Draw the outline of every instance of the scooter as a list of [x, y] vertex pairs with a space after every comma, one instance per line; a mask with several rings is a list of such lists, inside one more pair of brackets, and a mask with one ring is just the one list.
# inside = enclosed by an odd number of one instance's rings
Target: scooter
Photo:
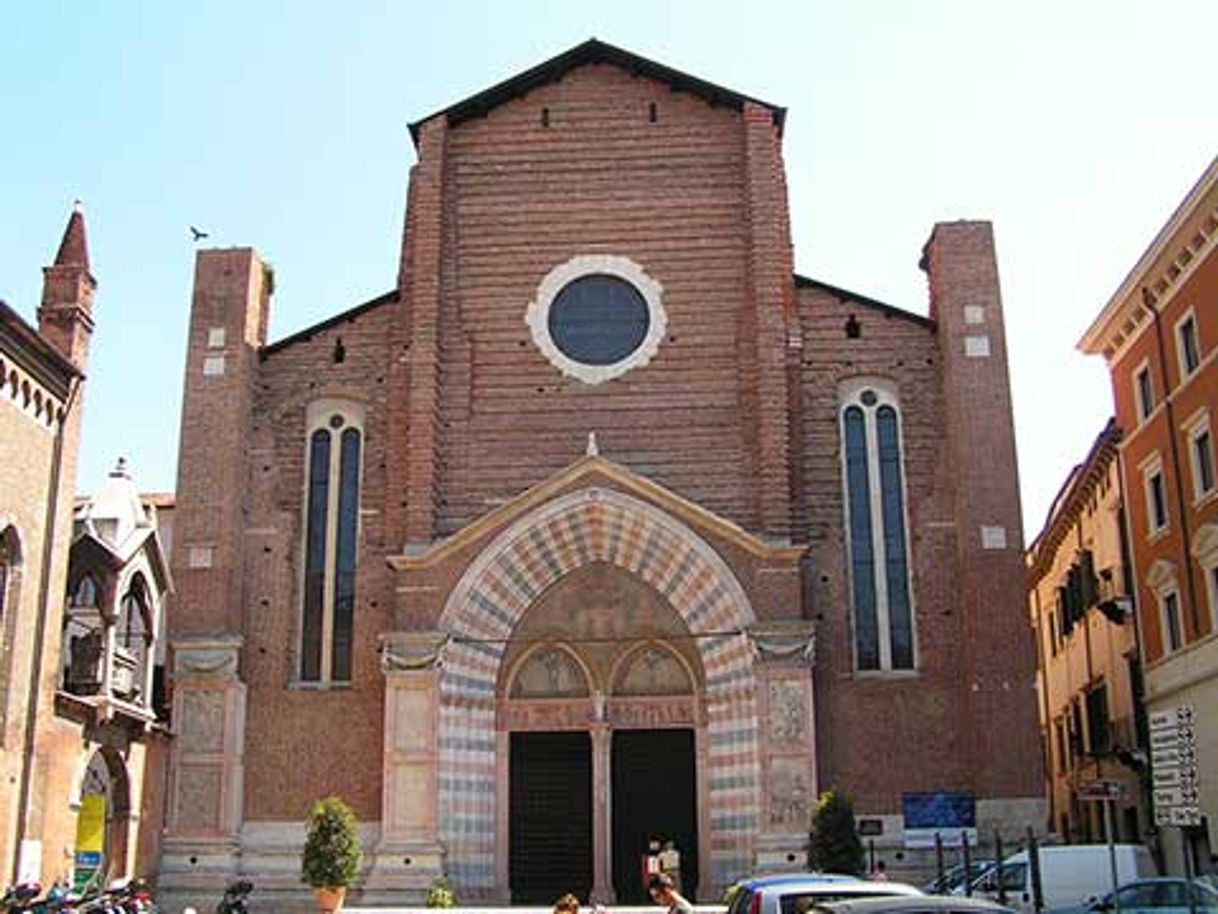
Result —
[[41, 885], [36, 882], [27, 882], [8, 887], [0, 900], [0, 910], [6, 914], [13, 914], [19, 912], [30, 911], [41, 890]]

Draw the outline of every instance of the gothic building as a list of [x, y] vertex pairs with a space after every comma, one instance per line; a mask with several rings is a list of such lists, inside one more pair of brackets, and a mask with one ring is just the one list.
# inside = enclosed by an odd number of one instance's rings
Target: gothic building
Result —
[[166, 741], [154, 698], [164, 660], [162, 608], [171, 585], [154, 510], [139, 497], [121, 465], [97, 497], [74, 502], [81, 416], [96, 283], [90, 268], [84, 216], [78, 207], [71, 215], [54, 262], [46, 268], [37, 329], [0, 301], [0, 783], [4, 784], [0, 813], [0, 881], [78, 882], [154, 873], [158, 861]]
[[675, 841], [688, 893], [707, 900], [752, 869], [802, 868], [817, 792], [846, 791], [896, 874], [926, 865], [926, 829], [1004, 828], [1011, 837], [1045, 825], [1033, 681], [1035, 661], [1023, 598], [1019, 505], [1003, 320], [991, 227], [982, 221], [936, 224], [920, 256], [930, 287], [926, 317], [794, 273], [782, 148], [785, 110], [593, 40], [411, 125], [414, 149], [397, 281], [386, 293], [282, 340], [267, 339], [272, 276], [253, 249], [203, 250], [197, 257], [184, 388], [170, 626], [174, 733], [161, 887], [170, 895], [209, 897], [224, 875], [247, 872], [284, 905], [297, 892], [301, 824], [312, 798], [337, 792], [363, 820], [365, 901], [415, 901], [443, 873], [464, 901], [547, 901], [563, 890], [605, 901], [639, 898], [639, 860], [651, 837]]

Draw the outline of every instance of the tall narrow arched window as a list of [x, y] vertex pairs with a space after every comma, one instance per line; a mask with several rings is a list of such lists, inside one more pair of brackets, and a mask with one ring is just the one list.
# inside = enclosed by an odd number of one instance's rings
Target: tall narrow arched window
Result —
[[115, 629], [115, 644], [119, 651], [114, 658], [112, 677], [112, 687], [118, 696], [134, 701], [145, 702], [149, 699], [146, 693], [147, 664], [153, 631], [152, 613], [146, 584], [142, 576], [136, 575], [121, 599]]
[[308, 462], [304, 510], [304, 533], [300, 655], [300, 681], [313, 683], [350, 682], [352, 671], [356, 569], [358, 550], [359, 508], [362, 456], [362, 408], [350, 403], [327, 400], [314, 403], [309, 410]]
[[136, 576], [120, 603], [116, 634], [116, 644], [142, 663], [147, 651], [147, 647], [151, 636], [151, 621], [145, 584], [142, 577]]
[[913, 620], [909, 580], [908, 539], [905, 513], [904, 480], [900, 420], [896, 395], [889, 385], [874, 379], [855, 379], [843, 387], [841, 398], [842, 445], [846, 524], [856, 669], [863, 670], [907, 670], [915, 668]]
[[10, 620], [10, 607], [14, 602], [9, 589], [13, 587], [14, 570], [19, 560], [19, 551], [14, 530], [10, 526], [0, 530], [0, 648], [5, 645], [9, 637], [8, 631]]

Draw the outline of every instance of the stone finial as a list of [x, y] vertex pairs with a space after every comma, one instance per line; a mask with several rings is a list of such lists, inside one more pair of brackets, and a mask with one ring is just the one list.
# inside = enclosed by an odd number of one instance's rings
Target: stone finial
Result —
[[595, 431], [589, 431], [588, 436], [586, 450], [586, 456], [592, 457], [600, 454]]

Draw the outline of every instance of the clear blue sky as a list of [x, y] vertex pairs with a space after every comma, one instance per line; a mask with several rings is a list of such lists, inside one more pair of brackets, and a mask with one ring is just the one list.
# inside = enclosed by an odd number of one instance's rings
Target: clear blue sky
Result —
[[935, 220], [979, 217], [995, 222], [1009, 339], [1026, 531], [1034, 536], [1064, 475], [1085, 453], [1112, 409], [1103, 361], [1076, 353], [1075, 342], [1218, 149], [1212, 90], [1218, 2], [940, 0], [737, 2], [318, 2], [82, 3], [12, 4], [0, 24], [0, 296], [33, 322], [41, 281], [76, 197], [84, 201], [98, 292], [79, 489], [94, 490], [121, 454], [145, 491], [174, 488], [185, 335], [194, 253], [187, 226], [210, 230], [210, 245], [253, 245], [277, 267], [270, 337], [279, 338], [388, 290], [394, 281], [408, 167], [414, 160], [407, 124], [594, 36], [681, 70], [789, 108], [785, 147], [798, 271], [923, 314], [926, 284], [915, 264]]

